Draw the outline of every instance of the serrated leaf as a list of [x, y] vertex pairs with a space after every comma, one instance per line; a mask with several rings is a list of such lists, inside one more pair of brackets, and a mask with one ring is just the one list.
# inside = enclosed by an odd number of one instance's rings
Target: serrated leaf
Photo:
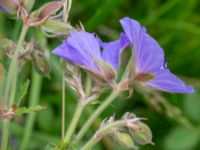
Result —
[[38, 105], [36, 106], [30, 107], [28, 108], [24, 107], [20, 108], [17, 108], [16, 113], [16, 115], [28, 114], [29, 113], [41, 111], [47, 109], [47, 107], [45, 106]]
[[189, 130], [185, 128], [181, 127], [176, 127], [178, 128], [174, 128], [167, 136], [165, 140], [165, 149], [168, 150], [193, 150], [198, 143], [199, 141], [199, 132], [193, 131], [194, 130]]
[[26, 82], [19, 87], [19, 92], [17, 92], [16, 99], [16, 106], [19, 107], [21, 102], [24, 97], [25, 96], [26, 96], [30, 83], [30, 82], [29, 78]]

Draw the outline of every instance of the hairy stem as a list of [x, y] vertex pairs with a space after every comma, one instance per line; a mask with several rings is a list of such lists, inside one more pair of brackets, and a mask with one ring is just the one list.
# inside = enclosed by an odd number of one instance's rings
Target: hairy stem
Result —
[[105, 126], [99, 129], [93, 136], [81, 149], [82, 150], [91, 150], [93, 146], [97, 144], [99, 140], [104, 136], [102, 135], [106, 135], [106, 133], [110, 132], [110, 130], [116, 127], [126, 126], [124, 125], [126, 125], [124, 120], [119, 120], [121, 121], [116, 121]]
[[[40, 77], [33, 69], [32, 78], [32, 83], [31, 87], [29, 103], [29, 107], [32, 106], [36, 106], [38, 103], [40, 95], [42, 81], [42, 77]], [[26, 123], [24, 134], [21, 145], [20, 150], [26, 150], [31, 136], [34, 124], [35, 119], [36, 117], [36, 113], [30, 113], [28, 116]]]
[[63, 141], [65, 134], [65, 92], [66, 90], [65, 85], [65, 81], [64, 76], [65, 78], [65, 73], [66, 72], [62, 71], [62, 115], [61, 130], [61, 138]]
[[83, 105], [79, 103], [77, 106], [75, 113], [71, 122], [68, 129], [63, 141], [62, 147], [65, 148], [66, 146], [69, 142], [71, 138], [71, 137], [73, 134], [75, 130], [79, 119], [81, 115], [84, 108], [84, 105]]
[[120, 93], [120, 91], [116, 90], [114, 90], [110, 95], [97, 109], [91, 116], [88, 120], [84, 125], [80, 131], [79, 132], [76, 138], [75, 142], [78, 143], [82, 138], [85, 134], [92, 124], [105, 109], [111, 104]]
[[[7, 78], [4, 92], [3, 103], [8, 107], [12, 107], [14, 103], [16, 91], [17, 80], [18, 70], [18, 63], [17, 59], [21, 48], [26, 34], [28, 30], [28, 26], [24, 25], [21, 32], [14, 55], [10, 65]], [[3, 120], [2, 132], [2, 136], [1, 149], [3, 150], [7, 150], [9, 134], [9, 120]]]

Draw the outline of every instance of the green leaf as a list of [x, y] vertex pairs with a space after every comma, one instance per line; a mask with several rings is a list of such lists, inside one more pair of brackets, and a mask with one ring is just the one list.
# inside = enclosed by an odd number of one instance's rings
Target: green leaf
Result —
[[200, 102], [200, 94], [198, 93], [193, 93], [195, 94], [190, 94], [185, 96], [184, 103], [184, 109], [187, 116], [194, 121], [199, 122], [200, 124], [200, 108], [199, 110]]
[[29, 113], [41, 111], [47, 109], [47, 107], [45, 106], [38, 105], [36, 106], [35, 106], [27, 108], [26, 107], [18, 108], [16, 111], [16, 115], [28, 114]]
[[19, 87], [19, 92], [17, 92], [16, 99], [16, 106], [19, 107], [21, 103], [22, 100], [27, 93], [30, 83], [30, 82], [29, 78], [26, 82]]
[[165, 140], [165, 149], [168, 150], [193, 150], [198, 143], [199, 141], [199, 132], [193, 131], [194, 130], [189, 130], [185, 128], [181, 127], [176, 127], [178, 128], [174, 128], [167, 136]]

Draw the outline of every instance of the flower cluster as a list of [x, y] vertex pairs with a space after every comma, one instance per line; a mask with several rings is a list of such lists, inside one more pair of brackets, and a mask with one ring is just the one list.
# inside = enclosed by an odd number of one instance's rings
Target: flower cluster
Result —
[[118, 71], [120, 62], [120, 54], [129, 44], [132, 48], [132, 54], [131, 61], [134, 61], [134, 66], [132, 66], [134, 69], [133, 74], [131, 74], [132, 78], [136, 82], [141, 84], [145, 86], [148, 86], [165, 91], [179, 93], [189, 93], [194, 92], [193, 86], [186, 86], [179, 78], [172, 74], [169, 70], [165, 65], [164, 53], [163, 50], [156, 41], [147, 32], [145, 28], [141, 26], [138, 21], [126, 17], [122, 19], [121, 18], [120, 22], [125, 33], [121, 33], [120, 39], [116, 41], [105, 43], [95, 36], [94, 34], [82, 31], [76, 32], [71, 32], [67, 40], [52, 52], [60, 57], [85, 69], [108, 82], [112, 84], [115, 78], [115, 73]]

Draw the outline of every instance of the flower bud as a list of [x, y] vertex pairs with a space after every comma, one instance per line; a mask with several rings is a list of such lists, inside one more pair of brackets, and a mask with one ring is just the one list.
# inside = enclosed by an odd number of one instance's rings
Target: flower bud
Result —
[[24, 2], [24, 6], [28, 12], [31, 11], [32, 7], [33, 8], [35, 1], [36, 0], [24, 0], [23, 4]]
[[135, 128], [129, 127], [131, 133], [133, 137], [136, 142], [142, 145], [149, 144], [153, 144], [152, 139], [152, 133], [149, 127], [145, 124], [141, 122], [138, 122], [135, 124], [137, 128]]
[[25, 24], [29, 26], [39, 26], [43, 24], [49, 17], [55, 13], [61, 8], [62, 8], [62, 4], [64, 4], [60, 1], [53, 1], [55, 2], [50, 2], [46, 4], [39, 10], [34, 12], [24, 20]]
[[128, 119], [135, 119], [136, 117], [136, 115], [134, 113], [126, 112], [123, 116], [122, 118], [123, 120]]
[[68, 23], [64, 23], [60, 21], [51, 19], [48, 19], [41, 27], [42, 31], [46, 33], [46, 35], [51, 37], [54, 36], [52, 37], [60, 36], [64, 36], [68, 35], [69, 31], [68, 33], [69, 30], [73, 30], [73, 27]]
[[47, 60], [47, 58], [43, 55], [45, 54], [43, 54], [39, 51], [34, 51], [32, 55], [33, 59], [32, 64], [33, 62], [33, 65], [36, 71], [37, 72], [41, 75], [43, 76], [47, 76], [48, 78], [50, 70], [49, 63]]
[[117, 133], [114, 133], [114, 137], [119, 144], [120, 145], [123, 147], [128, 148], [135, 148], [134, 142], [133, 141], [130, 135], [126, 133], [119, 132], [115, 132]]

